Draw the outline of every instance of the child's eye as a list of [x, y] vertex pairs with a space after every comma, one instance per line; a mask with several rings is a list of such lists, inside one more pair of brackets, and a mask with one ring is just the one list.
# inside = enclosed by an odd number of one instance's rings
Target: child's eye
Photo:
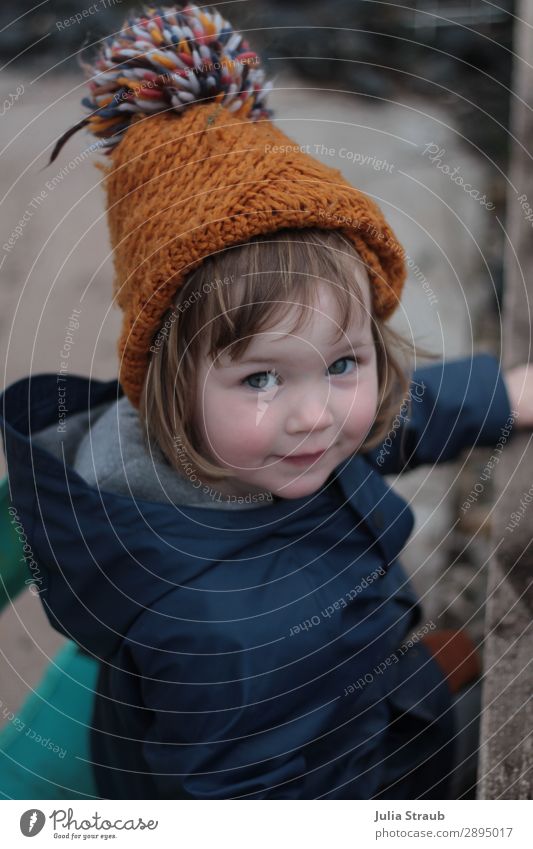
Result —
[[[275, 370], [268, 370], [250, 375], [241, 382], [247, 385], [251, 388], [258, 389], [265, 391], [274, 388], [276, 382], [268, 384], [269, 378], [275, 379], [280, 377]], [[327, 371], [334, 376], [339, 376], [352, 373], [357, 366], [358, 360], [352, 357], [343, 357], [334, 362]], [[343, 368], [340, 372], [334, 369], [339, 364], [346, 364], [351, 362], [355, 368], [347, 371]], [[250, 382], [258, 380], [258, 383], [252, 383]], [[332, 368], [335, 371], [331, 372]]]
[[[329, 368], [331, 374], [331, 369], [335, 369], [338, 364], [349, 363], [349, 362], [353, 363], [354, 367], [357, 367], [357, 359], [352, 357], [343, 357], [334, 362]], [[339, 371], [333, 371], [333, 375], [336, 376], [350, 373], [354, 370], [352, 368], [349, 372], [343, 371], [345, 370]]]
[[[269, 376], [274, 378], [278, 377], [277, 372], [273, 370], [268, 371], [260, 372], [247, 376], [242, 382], [250, 387], [255, 389], [259, 389], [263, 391], [270, 389], [272, 389], [275, 384], [268, 385], [268, 380]], [[248, 382], [253, 381], [258, 378], [261, 381], [259, 385], [255, 385]], [[265, 383], [264, 378], [268, 378], [266, 382]]]

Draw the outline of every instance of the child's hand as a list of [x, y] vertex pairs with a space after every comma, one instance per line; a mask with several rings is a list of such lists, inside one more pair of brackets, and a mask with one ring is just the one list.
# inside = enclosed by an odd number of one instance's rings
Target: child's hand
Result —
[[511, 410], [516, 411], [518, 415], [516, 423], [517, 427], [523, 429], [533, 429], [533, 364], [523, 364], [504, 371], [504, 380], [509, 398]]

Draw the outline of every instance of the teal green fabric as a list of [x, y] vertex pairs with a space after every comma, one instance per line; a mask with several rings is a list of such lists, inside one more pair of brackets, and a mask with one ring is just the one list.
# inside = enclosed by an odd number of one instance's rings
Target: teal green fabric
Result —
[[[0, 697], [0, 717], [5, 724], [0, 732], [0, 798], [17, 799], [77, 799], [98, 797], [90, 764], [89, 735], [98, 667], [98, 663], [80, 652], [74, 642], [68, 641], [48, 666], [37, 688], [28, 697], [18, 713], [14, 714]], [[15, 528], [14, 516], [9, 513], [10, 502], [7, 478], [0, 485], [0, 611], [22, 591], [31, 577], [24, 557], [22, 544]]]
[[8, 481], [6, 477], [0, 484], [0, 611], [24, 589], [27, 581], [31, 576], [24, 557], [23, 545], [15, 529], [17, 514], [10, 515], [9, 510], [11, 506], [9, 495]]
[[47, 668], [44, 676], [37, 688], [26, 700], [20, 711], [14, 715], [2, 705], [0, 709], [8, 721], [0, 733], [0, 797], [11, 799], [70, 799], [99, 798], [90, 764], [89, 733], [98, 667], [96, 662], [81, 653], [73, 641], [68, 641]]

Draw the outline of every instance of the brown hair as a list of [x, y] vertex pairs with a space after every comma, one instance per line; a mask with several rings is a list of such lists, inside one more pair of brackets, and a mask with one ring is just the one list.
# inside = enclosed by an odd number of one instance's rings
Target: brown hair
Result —
[[[231, 246], [209, 256], [187, 279], [176, 295], [150, 350], [152, 354], [142, 392], [139, 411], [147, 442], [155, 441], [171, 466], [183, 474], [184, 461], [191, 462], [206, 479], [221, 480], [236, 476], [233, 471], [213, 464], [202, 456], [200, 435], [194, 425], [196, 382], [196, 365], [205, 354], [214, 360], [220, 351], [231, 345], [230, 357], [237, 360], [245, 354], [254, 334], [271, 327], [290, 302], [297, 302], [300, 310], [293, 332], [311, 315], [316, 295], [315, 281], [327, 282], [338, 304], [342, 325], [339, 329], [340, 339], [363, 302], [362, 286], [369, 282], [366, 269], [354, 247], [339, 231], [314, 228], [280, 230], [271, 234], [260, 234], [244, 244]], [[373, 315], [372, 331], [376, 347], [379, 397], [374, 423], [360, 451], [368, 451], [382, 442], [409, 387], [408, 356], [420, 349]]]

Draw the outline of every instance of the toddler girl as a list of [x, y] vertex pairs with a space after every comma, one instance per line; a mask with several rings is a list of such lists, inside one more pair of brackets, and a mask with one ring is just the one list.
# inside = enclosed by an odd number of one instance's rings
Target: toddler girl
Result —
[[[462, 635], [450, 637], [435, 658], [435, 624], [424, 619], [398, 557], [414, 525], [411, 509], [386, 483], [382, 476], [453, 458], [466, 446], [495, 444], [514, 407], [529, 425], [531, 412], [519, 397], [520, 382], [531, 377], [515, 369], [504, 383], [495, 358], [487, 354], [408, 372], [407, 343], [386, 324], [399, 302], [405, 276], [404, 252], [375, 203], [290, 141], [271, 121], [259, 59], [217, 11], [189, 7], [145, 9], [104, 44], [91, 79], [90, 116], [79, 123], [94, 131], [111, 164], [103, 169], [115, 266], [115, 296], [125, 315], [120, 344], [120, 380], [105, 382], [67, 374], [61, 396], [69, 414], [58, 428], [56, 375], [40, 374], [11, 385], [3, 396], [6, 451], [13, 498], [45, 580], [41, 598], [50, 622], [100, 664], [91, 730], [91, 760], [102, 798], [446, 799], [451, 793], [457, 724], [452, 695], [477, 675], [475, 653]], [[73, 129], [56, 144], [54, 159]]]

